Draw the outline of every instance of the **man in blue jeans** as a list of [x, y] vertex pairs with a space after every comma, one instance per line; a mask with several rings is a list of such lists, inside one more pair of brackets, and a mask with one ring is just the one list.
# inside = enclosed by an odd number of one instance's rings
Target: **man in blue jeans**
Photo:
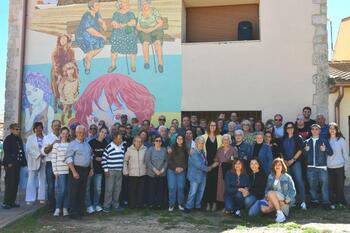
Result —
[[208, 168], [208, 163], [206, 157], [203, 152], [204, 144], [205, 141], [203, 137], [200, 136], [195, 139], [196, 147], [193, 152], [189, 157], [188, 162], [188, 169], [187, 178], [190, 183], [190, 188], [187, 201], [185, 207], [185, 213], [189, 213], [193, 208], [200, 209], [203, 196], [206, 184], [206, 175], [212, 168], [210, 165]]
[[327, 156], [333, 156], [333, 151], [327, 139], [320, 137], [321, 127], [317, 124], [312, 124], [311, 129], [312, 137], [305, 141], [305, 145], [304, 150], [306, 154], [308, 161], [308, 165], [307, 176], [310, 188], [311, 200], [311, 205], [315, 206], [319, 204], [318, 195], [318, 185], [320, 184], [321, 188], [322, 200], [322, 204], [325, 209], [330, 209], [328, 178], [327, 163]]
[[51, 155], [54, 143], [59, 140], [59, 136], [61, 127], [61, 122], [58, 120], [53, 120], [51, 125], [52, 131], [52, 132], [44, 137], [43, 141], [42, 152], [46, 157], [46, 174], [47, 190], [48, 204], [49, 210], [53, 212], [55, 209], [55, 177], [53, 173], [51, 159]]

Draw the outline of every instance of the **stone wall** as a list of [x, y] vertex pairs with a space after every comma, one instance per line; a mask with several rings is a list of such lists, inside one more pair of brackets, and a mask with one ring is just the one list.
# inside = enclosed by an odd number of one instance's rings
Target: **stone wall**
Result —
[[11, 0], [9, 6], [9, 32], [8, 43], [7, 66], [6, 80], [5, 101], [5, 113], [4, 117], [5, 129], [5, 136], [8, 132], [8, 126], [12, 123], [20, 121], [20, 117], [21, 93], [22, 75], [23, 67], [24, 49], [25, 26], [24, 28], [25, 20], [25, 14], [26, 0]]
[[317, 74], [315, 74], [313, 78], [315, 85], [316, 91], [314, 101], [316, 108], [316, 113], [323, 113], [329, 120], [328, 109], [328, 98], [329, 94], [328, 79], [328, 62], [327, 25], [327, 0], [312, 0], [313, 4], [319, 5], [319, 10], [316, 14], [312, 15], [312, 23], [315, 27], [315, 31], [313, 41], [314, 45], [313, 60], [313, 64], [317, 66]]

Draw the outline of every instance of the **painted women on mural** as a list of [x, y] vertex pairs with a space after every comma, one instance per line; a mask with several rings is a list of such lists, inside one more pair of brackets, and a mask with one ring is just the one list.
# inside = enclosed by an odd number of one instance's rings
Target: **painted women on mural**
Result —
[[62, 35], [57, 38], [56, 48], [52, 54], [51, 82], [51, 88], [53, 92], [54, 98], [54, 104], [53, 108], [55, 113], [57, 112], [57, 106], [59, 102], [59, 98], [60, 98], [58, 90], [58, 80], [62, 78], [63, 72], [63, 66], [67, 63], [73, 63], [76, 65], [74, 50], [71, 47], [71, 38], [67, 35]]
[[89, 84], [78, 100], [75, 105], [76, 112], [75, 121], [85, 125], [86, 127], [93, 123], [97, 124], [99, 120], [104, 120], [108, 127], [119, 121], [122, 114], [128, 115], [128, 119], [135, 117], [137, 117], [141, 123], [145, 119], [150, 119], [154, 113], [155, 100], [153, 96], [146, 87], [138, 83], [126, 75], [118, 74], [107, 74], [96, 79]]
[[144, 61], [144, 69], [150, 69], [149, 60], [149, 46], [151, 45], [152, 51], [154, 45], [158, 60], [158, 70], [161, 74], [164, 70], [163, 63], [163, 55], [162, 46], [164, 34], [163, 28], [163, 22], [159, 11], [151, 6], [151, 0], [139, 0], [139, 6], [140, 8], [138, 18], [138, 22], [136, 27], [139, 32], [139, 38], [142, 44], [143, 49]]
[[60, 95], [60, 102], [63, 106], [63, 109], [61, 117], [61, 121], [64, 126], [65, 122], [65, 117], [68, 112], [68, 119], [71, 118], [72, 114], [72, 110], [73, 104], [77, 101], [79, 92], [79, 87], [80, 83], [79, 79], [78, 70], [75, 64], [73, 63], [67, 63], [63, 68], [63, 75], [61, 79], [62, 80], [59, 80], [58, 90]]
[[101, 26], [106, 32], [107, 28], [105, 21], [102, 18], [102, 17], [99, 11], [100, 9], [100, 4], [98, 0], [88, 0], [88, 7], [89, 11], [88, 11], [83, 15], [75, 35], [75, 38], [78, 45], [82, 50], [85, 54], [84, 62], [85, 72], [86, 75], [90, 74], [90, 71], [92, 59], [94, 57], [101, 51], [105, 44], [106, 38], [101, 32]]
[[136, 19], [134, 13], [130, 11], [130, 7], [129, 0], [117, 0], [117, 11], [113, 14], [112, 21], [112, 28], [113, 26], [112, 34], [110, 39], [111, 45], [111, 65], [108, 69], [109, 73], [113, 72], [116, 68], [116, 61], [118, 54], [129, 54], [131, 63], [131, 71], [134, 72], [136, 71], [136, 65], [135, 60], [137, 52], [137, 36], [135, 28], [136, 24]]
[[40, 73], [36, 72], [29, 72], [25, 75], [24, 82], [24, 86], [22, 99], [23, 103], [24, 117], [24, 130], [25, 138], [32, 134], [32, 129], [33, 123], [39, 121], [43, 123], [44, 127], [44, 133], [47, 134], [51, 131], [50, 124], [54, 118], [54, 112], [50, 105], [50, 97], [52, 94], [48, 81], [47, 77]]

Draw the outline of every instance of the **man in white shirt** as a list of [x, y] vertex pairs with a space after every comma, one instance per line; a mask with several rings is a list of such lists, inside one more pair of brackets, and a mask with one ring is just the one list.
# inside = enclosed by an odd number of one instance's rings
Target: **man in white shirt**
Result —
[[48, 203], [49, 210], [53, 212], [55, 209], [55, 177], [53, 173], [51, 159], [51, 154], [53, 146], [54, 143], [59, 140], [59, 136], [61, 127], [61, 122], [58, 120], [53, 120], [51, 125], [52, 131], [52, 132], [44, 137], [43, 141], [42, 152], [46, 157], [46, 175]]

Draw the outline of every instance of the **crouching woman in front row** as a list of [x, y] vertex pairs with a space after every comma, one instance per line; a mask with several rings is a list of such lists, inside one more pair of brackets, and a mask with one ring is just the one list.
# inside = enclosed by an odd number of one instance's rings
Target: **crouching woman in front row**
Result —
[[276, 158], [272, 164], [272, 173], [268, 177], [267, 183], [265, 191], [267, 202], [265, 203], [261, 202], [261, 212], [267, 214], [265, 213], [270, 213], [276, 211], [276, 217], [275, 221], [279, 223], [284, 222], [289, 213], [290, 204], [294, 203], [295, 199], [296, 191], [294, 183], [290, 175], [287, 174], [287, 167], [282, 158]]
[[240, 159], [234, 159], [232, 166], [232, 170], [226, 172], [225, 179], [225, 194], [224, 192], [225, 212], [228, 213], [232, 213], [234, 216], [239, 217], [241, 216], [240, 210], [245, 207], [248, 209], [253, 204], [256, 199], [249, 193], [250, 185], [250, 179], [248, 175], [245, 171], [244, 162]]

